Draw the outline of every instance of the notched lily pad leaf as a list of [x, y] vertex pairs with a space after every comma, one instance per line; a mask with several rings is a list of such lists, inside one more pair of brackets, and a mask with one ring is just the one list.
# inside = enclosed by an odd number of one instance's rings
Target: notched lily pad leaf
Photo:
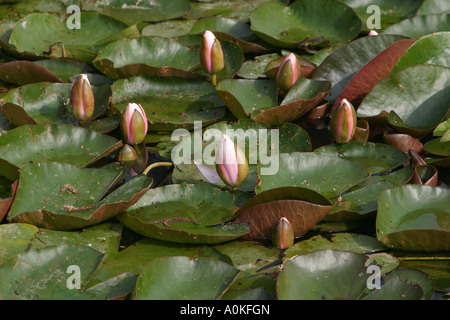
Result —
[[333, 44], [344, 43], [352, 39], [357, 36], [361, 29], [362, 22], [351, 8], [344, 4], [339, 2], [324, 0], [317, 1], [305, 0], [295, 2], [288, 6], [275, 1], [270, 1], [261, 5], [250, 14], [251, 29], [262, 39], [276, 46], [287, 48], [292, 48], [302, 44]]
[[94, 169], [88, 168], [80, 169], [72, 165], [53, 162], [37, 162], [21, 169], [19, 184], [16, 195], [8, 216], [9, 221], [27, 223], [41, 227], [59, 230], [67, 230], [79, 228], [98, 223], [118, 214], [139, 199], [142, 194], [142, 189], [148, 188], [150, 183], [146, 177], [133, 179], [104, 198], [105, 194], [121, 179], [125, 176], [125, 167], [116, 163], [112, 163], [100, 168]]
[[180, 185], [170, 185], [149, 190], [139, 201], [120, 216], [122, 223], [129, 228], [148, 237], [167, 241], [193, 243], [218, 243], [237, 238], [249, 232], [249, 227], [247, 223], [226, 224], [240, 205], [250, 198], [249, 194], [239, 191], [233, 192], [225, 191], [208, 184], [182, 184]]
[[23, 168], [31, 163], [35, 163], [41, 161], [52, 161], [65, 163], [69, 163], [78, 167], [83, 167], [96, 161], [108, 155], [122, 146], [122, 142], [112, 137], [108, 136], [86, 129], [69, 125], [23, 125], [7, 132], [8, 133], [0, 135], [0, 169], [2, 174], [14, 180], [18, 175], [18, 170]]
[[376, 223], [378, 239], [388, 246], [403, 250], [444, 250], [448, 249], [450, 241], [450, 193], [448, 189], [437, 187], [414, 185], [406, 185], [389, 189], [384, 191], [379, 195], [377, 220]]
[[194, 259], [182, 256], [176, 257], [165, 257], [155, 259], [148, 263], [140, 275], [137, 281], [135, 295], [137, 300], [183, 300], [187, 299], [210, 300], [219, 299], [238, 275], [240, 272], [228, 264], [220, 261], [201, 257]]

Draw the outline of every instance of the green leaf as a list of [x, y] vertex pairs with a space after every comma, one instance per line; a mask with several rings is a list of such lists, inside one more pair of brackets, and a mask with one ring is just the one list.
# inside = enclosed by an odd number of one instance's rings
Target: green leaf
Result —
[[[389, 123], [399, 131], [409, 133], [415, 135], [422, 135], [434, 129], [445, 117], [447, 113], [450, 100], [450, 68], [432, 65], [418, 65], [401, 70], [394, 74], [390, 75], [378, 83], [364, 99], [358, 109], [357, 114], [359, 118], [366, 118], [369, 122], [381, 118], [388, 118]], [[417, 85], [417, 80], [420, 76], [420, 86]]]
[[417, 40], [406, 52], [399, 60], [390, 73], [394, 73], [401, 69], [420, 64], [428, 64], [439, 65], [447, 67], [450, 67], [450, 53], [446, 52], [445, 48], [450, 46], [450, 32], [438, 32], [423, 37]]
[[[115, 37], [120, 38], [125, 36], [134, 37], [139, 35], [136, 29], [127, 29], [127, 25], [113, 18], [94, 12], [80, 12], [80, 25], [80, 29], [70, 29], [67, 24], [56, 16], [49, 13], [33, 13], [18, 21], [15, 26], [11, 34], [10, 40], [10, 44], [16, 47], [19, 52], [32, 54], [38, 56], [67, 57], [89, 62], [93, 59], [101, 47]], [[96, 30], [95, 34], [91, 30]]]
[[450, 4], [448, 1], [444, 0], [428, 0], [423, 2], [417, 13], [417, 14], [421, 15], [426, 14], [437, 14], [446, 12], [450, 12]]
[[326, 57], [323, 61], [317, 68], [312, 78], [318, 80], [327, 80], [331, 82], [332, 86], [332, 90], [330, 94], [326, 99], [331, 102], [334, 102], [357, 72], [366, 64], [381, 52], [394, 43], [405, 38], [398, 35], [380, 35], [375, 37], [371, 36], [363, 37], [355, 40], [341, 47]]
[[16, 255], [29, 249], [34, 239], [35, 234], [40, 230], [33, 225], [17, 223], [13, 223], [11, 224], [4, 224], [0, 225], [0, 237], [2, 240], [0, 246], [0, 265]]
[[278, 2], [272, 1], [262, 4], [250, 14], [251, 29], [260, 37], [264, 40], [276, 46], [287, 48], [292, 48], [302, 44], [321, 44], [329, 42], [333, 45], [340, 43], [346, 42], [356, 37], [361, 28], [361, 21], [352, 9], [340, 2], [324, 0], [317, 1], [305, 0], [301, 0], [286, 6]]
[[350, 142], [345, 144], [332, 144], [324, 146], [314, 150], [314, 152], [324, 154], [336, 155], [341, 158], [348, 160], [360, 166], [372, 174], [391, 170], [403, 164], [408, 158], [406, 154], [400, 150], [392, 146], [380, 143], [373, 143]]
[[148, 77], [135, 77], [116, 81], [111, 87], [112, 91], [111, 102], [120, 113], [124, 111], [129, 102], [139, 103], [143, 107], [149, 122], [149, 129], [154, 131], [161, 130], [167, 131], [182, 127], [190, 129], [194, 127], [194, 121], [201, 121], [204, 126], [221, 118], [225, 115], [225, 109], [221, 100], [215, 91], [215, 87], [208, 82], [196, 79]]
[[418, 39], [426, 35], [443, 31], [447, 31], [450, 30], [450, 13], [443, 13], [439, 12], [439, 14], [428, 14], [415, 16], [401, 21], [388, 27], [381, 32], [383, 34], [396, 34], [406, 36], [411, 38]]
[[263, 175], [263, 166], [258, 166], [258, 171], [260, 182], [256, 189], [257, 193], [274, 188], [290, 186], [296, 186], [311, 189], [329, 198], [337, 196], [368, 177], [368, 173], [360, 167], [347, 160], [342, 159], [336, 156], [314, 153], [299, 153], [295, 152], [288, 154], [280, 154], [279, 164], [279, 168], [277, 173], [273, 175]]
[[8, 133], [0, 136], [0, 173], [13, 180], [17, 178], [18, 174], [18, 170], [23, 168], [31, 163], [35, 163], [41, 161], [52, 161], [66, 163], [73, 165], [80, 168], [92, 163], [106, 156], [121, 147], [122, 142], [112, 137], [100, 134], [94, 131], [69, 125], [23, 125], [7, 132]]
[[365, 255], [351, 252], [332, 250], [320, 250], [297, 256], [284, 262], [283, 268], [278, 277], [277, 284], [277, 295], [279, 300], [323, 300], [346, 299], [356, 299], [366, 287], [367, 278], [370, 276], [366, 271], [365, 262], [367, 258]]
[[406, 185], [389, 189], [381, 192], [378, 201], [378, 211], [376, 224], [377, 230], [377, 236], [380, 241], [391, 247], [404, 250], [444, 250], [448, 248], [450, 229], [450, 195], [450, 191], [446, 188], [415, 185]]
[[[40, 227], [63, 230], [79, 228], [102, 221], [102, 220], [110, 217], [100, 210], [95, 216], [91, 210], [96, 207], [107, 191], [125, 175], [125, 171], [122, 165], [112, 163], [100, 168], [92, 169], [88, 168], [80, 169], [72, 165], [53, 162], [37, 162], [21, 169], [20, 178], [15, 199], [8, 216], [9, 221], [30, 223]], [[121, 211], [113, 213], [117, 215]]]
[[230, 265], [220, 261], [200, 257], [194, 260], [187, 257], [180, 256], [178, 257], [167, 257], [155, 259], [148, 263], [137, 280], [136, 289], [136, 300], [183, 300], [187, 299], [200, 300], [212, 300], [220, 298], [236, 277], [239, 272]]
[[77, 245], [65, 245], [61, 246], [51, 246], [25, 252], [19, 254], [0, 266], [0, 271], [2, 275], [0, 279], [0, 296], [6, 300], [54, 300], [69, 299], [80, 291], [69, 288], [68, 283], [71, 284], [70, 277], [74, 272], [69, 269], [70, 266], [75, 266], [79, 268], [80, 284], [80, 288], [84, 287], [91, 275], [95, 270], [100, 262], [103, 254], [91, 248]]
[[435, 139], [428, 141], [424, 146], [424, 150], [433, 154], [444, 156], [450, 156], [450, 141], [441, 141], [441, 139]]

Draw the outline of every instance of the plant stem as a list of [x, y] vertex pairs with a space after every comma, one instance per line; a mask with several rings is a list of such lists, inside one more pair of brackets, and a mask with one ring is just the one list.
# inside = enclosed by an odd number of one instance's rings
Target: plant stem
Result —
[[173, 163], [171, 162], [157, 162], [150, 165], [144, 170], [143, 174], [146, 175], [152, 169], [156, 167], [166, 166], [167, 167], [173, 166]]
[[217, 78], [215, 73], [213, 74], [211, 74], [211, 82], [215, 87], [217, 83]]

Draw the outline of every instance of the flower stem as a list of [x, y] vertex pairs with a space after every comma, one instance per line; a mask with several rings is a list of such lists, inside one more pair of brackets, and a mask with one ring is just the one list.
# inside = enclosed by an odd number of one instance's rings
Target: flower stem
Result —
[[173, 163], [171, 162], [157, 162], [150, 165], [144, 170], [143, 174], [146, 175], [152, 169], [156, 167], [166, 166], [167, 167], [173, 166]]
[[213, 74], [211, 74], [211, 81], [212, 85], [216, 86], [217, 82], [217, 78], [215, 73]]

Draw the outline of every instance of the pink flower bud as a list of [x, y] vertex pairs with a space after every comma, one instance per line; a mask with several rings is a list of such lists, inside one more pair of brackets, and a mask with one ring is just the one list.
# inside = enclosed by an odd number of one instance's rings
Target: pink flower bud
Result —
[[214, 74], [220, 71], [224, 68], [224, 58], [222, 49], [219, 41], [212, 32], [207, 30], [204, 33], [202, 42], [200, 48], [200, 60], [201, 64], [205, 71], [211, 74]]
[[147, 118], [144, 110], [140, 104], [133, 103], [129, 103], [125, 110], [122, 114], [122, 118], [120, 123], [122, 135], [123, 139], [129, 144], [132, 145], [140, 143], [143, 141], [147, 133], [148, 127]]
[[299, 73], [300, 68], [298, 60], [295, 54], [291, 53], [283, 59], [278, 69], [276, 78], [279, 88], [284, 91], [287, 91], [293, 86], [300, 76], [300, 71]]
[[346, 143], [350, 141], [355, 133], [357, 124], [356, 112], [352, 104], [345, 99], [342, 99], [341, 103], [335, 109], [332, 114], [330, 122], [330, 129], [333, 136], [337, 143]]
[[70, 99], [72, 107], [72, 112], [75, 119], [82, 121], [87, 120], [93, 115], [95, 103], [94, 95], [89, 81], [86, 74], [82, 74], [72, 85], [70, 89]]
[[247, 178], [248, 174], [248, 162], [244, 153], [227, 135], [224, 135], [222, 139], [218, 150], [216, 154], [216, 169], [218, 174], [221, 178], [223, 182], [232, 187], [236, 187], [240, 185]]

